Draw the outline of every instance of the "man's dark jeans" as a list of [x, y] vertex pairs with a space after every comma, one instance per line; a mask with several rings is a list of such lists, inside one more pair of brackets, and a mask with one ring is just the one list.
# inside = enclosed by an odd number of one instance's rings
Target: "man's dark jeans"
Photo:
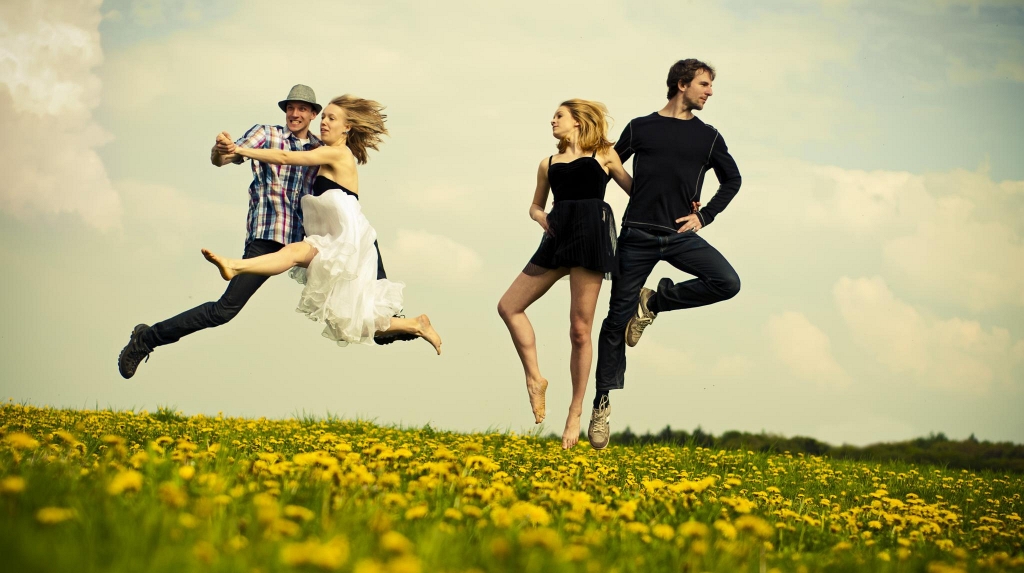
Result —
[[[226, 323], [236, 316], [249, 299], [264, 283], [270, 277], [247, 274], [240, 274], [231, 279], [223, 295], [215, 302], [208, 302], [161, 322], [154, 324], [143, 336], [143, 341], [151, 348], [176, 342], [183, 337], [206, 328], [219, 326]], [[284, 245], [273, 241], [256, 239], [246, 245], [243, 257], [247, 259], [279, 251]]]
[[618, 273], [613, 276], [609, 312], [602, 324], [598, 345], [596, 384], [598, 390], [623, 389], [626, 364], [625, 328], [629, 320], [637, 310], [640, 290], [659, 261], [665, 261], [678, 269], [695, 276], [695, 279], [673, 284], [665, 278], [659, 285], [656, 297], [659, 312], [703, 306], [732, 298], [740, 290], [740, 279], [728, 261], [714, 248], [695, 232], [677, 233], [661, 236], [634, 227], [623, 227], [618, 240]]

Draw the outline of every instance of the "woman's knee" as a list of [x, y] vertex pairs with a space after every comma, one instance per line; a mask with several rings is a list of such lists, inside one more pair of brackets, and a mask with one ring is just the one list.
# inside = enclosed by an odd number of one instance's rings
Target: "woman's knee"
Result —
[[591, 344], [593, 323], [581, 320], [572, 320], [570, 327], [570, 341], [573, 347], [582, 347]]
[[499, 302], [497, 306], [497, 310], [498, 314], [502, 319], [503, 321], [508, 322], [513, 315], [517, 313], [518, 309], [517, 309], [511, 304], [503, 298]]

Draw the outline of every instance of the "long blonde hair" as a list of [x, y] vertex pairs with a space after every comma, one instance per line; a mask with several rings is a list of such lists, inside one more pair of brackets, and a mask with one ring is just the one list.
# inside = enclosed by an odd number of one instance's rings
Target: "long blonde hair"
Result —
[[360, 165], [368, 162], [367, 149], [379, 150], [378, 146], [382, 141], [382, 136], [389, 134], [384, 124], [387, 117], [382, 111], [385, 107], [376, 101], [356, 97], [350, 94], [346, 94], [333, 99], [330, 103], [345, 110], [350, 129], [347, 135], [346, 143]]
[[[574, 120], [579, 123], [579, 138], [578, 145], [582, 151], [603, 151], [614, 144], [607, 137], [609, 115], [607, 107], [601, 102], [573, 98], [565, 101], [560, 104], [568, 109]], [[558, 141], [558, 153], [564, 153], [570, 143], [567, 139], [563, 138]]]

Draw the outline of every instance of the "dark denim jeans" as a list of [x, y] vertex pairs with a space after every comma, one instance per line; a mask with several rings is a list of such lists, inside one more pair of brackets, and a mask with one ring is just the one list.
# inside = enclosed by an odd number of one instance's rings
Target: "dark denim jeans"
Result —
[[640, 291], [658, 261], [664, 261], [696, 278], [678, 283], [662, 278], [656, 295], [659, 314], [667, 311], [704, 306], [732, 298], [740, 290], [740, 279], [728, 261], [713, 247], [695, 232], [678, 233], [662, 236], [631, 227], [623, 227], [618, 240], [618, 273], [613, 276], [609, 312], [602, 324], [598, 345], [598, 358], [596, 374], [596, 387], [600, 390], [623, 389], [626, 363], [625, 327], [637, 309]]
[[[154, 324], [143, 336], [143, 341], [151, 348], [176, 342], [183, 337], [206, 328], [219, 326], [228, 322], [235, 317], [250, 298], [264, 283], [270, 277], [247, 274], [240, 274], [231, 279], [223, 295], [216, 302], [208, 302], [161, 322]], [[256, 239], [246, 245], [243, 256], [247, 259], [279, 251], [284, 245], [273, 241]]]

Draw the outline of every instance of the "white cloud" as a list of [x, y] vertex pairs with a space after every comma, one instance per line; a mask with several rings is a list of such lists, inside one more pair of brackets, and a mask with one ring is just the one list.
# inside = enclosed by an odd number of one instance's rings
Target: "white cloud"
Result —
[[844, 277], [835, 284], [834, 295], [839, 309], [855, 341], [874, 355], [878, 361], [893, 372], [922, 385], [985, 392], [995, 383], [1013, 384], [1012, 371], [1021, 361], [1021, 340], [1013, 340], [1008, 330], [996, 327], [986, 330], [979, 322], [960, 318], [944, 319], [936, 318], [895, 297], [881, 277], [855, 279]]
[[791, 311], [769, 317], [766, 328], [775, 355], [799, 377], [805, 380], [821, 384], [847, 386], [850, 378], [836, 361], [832, 353], [829, 337], [801, 313]]
[[24, 219], [40, 214], [75, 213], [97, 229], [106, 230], [119, 225], [121, 203], [111, 185], [106, 169], [96, 150], [111, 138], [90, 115], [99, 103], [101, 84], [93, 70], [103, 61], [98, 28], [101, 18], [99, 1], [71, 3], [55, 0], [50, 2], [6, 3], [0, 7], [0, 114], [6, 133], [18, 135], [0, 140], [0, 153], [8, 167], [0, 196], [0, 208]]
[[[974, 171], [960, 170], [919, 175], [900, 171], [866, 171], [796, 162], [778, 162], [770, 164], [754, 164], [751, 174], [765, 192], [739, 198], [754, 203], [753, 211], [777, 210], [776, 197], [786, 195], [787, 232], [796, 237], [816, 236], [818, 248], [842, 249], [873, 265], [872, 273], [881, 272], [902, 290], [913, 291], [913, 299], [950, 304], [972, 311], [985, 311], [1003, 307], [1024, 307], [1024, 266], [1013, 261], [1024, 261], [1024, 237], [1020, 221], [1024, 220], [1024, 181], [993, 181], [986, 164]], [[795, 172], [806, 174], [795, 179], [785, 174]], [[774, 254], [793, 250], [774, 248]]]
[[[399, 229], [396, 240], [382, 248], [382, 256], [387, 265], [389, 277], [393, 274], [398, 279], [406, 277], [426, 278], [437, 282], [455, 284], [475, 281], [482, 266], [482, 259], [476, 251], [445, 236], [419, 230]], [[407, 278], [407, 282], [413, 279]]]

